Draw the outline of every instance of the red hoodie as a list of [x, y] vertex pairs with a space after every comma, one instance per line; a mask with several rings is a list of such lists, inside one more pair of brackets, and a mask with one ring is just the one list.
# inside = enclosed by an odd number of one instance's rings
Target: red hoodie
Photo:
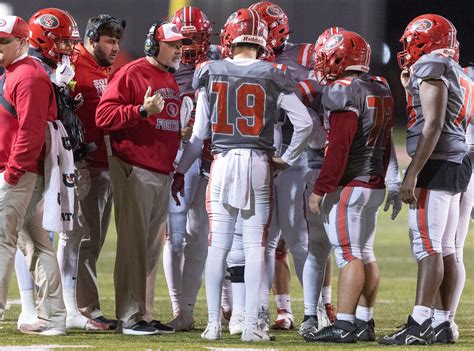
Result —
[[[167, 174], [174, 170], [173, 163], [179, 146], [180, 130], [180, 109], [179, 88], [172, 74], [162, 71], [150, 63], [144, 58], [140, 58], [122, 67], [115, 73], [101, 99], [96, 112], [96, 125], [110, 132], [113, 154], [122, 160], [130, 164], [156, 172]], [[159, 92], [166, 102], [161, 113], [142, 118], [139, 113], [139, 108], [143, 101], [148, 86], [152, 87], [152, 93]]]
[[49, 77], [42, 66], [34, 59], [29, 56], [5, 67], [6, 76], [4, 88], [4, 97], [15, 109], [17, 113], [16, 118], [0, 105], [0, 172], [5, 171], [3, 180], [12, 185], [16, 185], [23, 174], [27, 172], [43, 173], [44, 147], [46, 135], [47, 121], [54, 121], [57, 117], [57, 109], [54, 91]]
[[111, 68], [99, 66], [93, 57], [85, 48], [82, 43], [76, 46], [78, 54], [73, 56], [73, 61], [75, 72], [74, 80], [77, 82], [71, 92], [74, 97], [81, 93], [84, 99], [83, 105], [75, 112], [81, 120], [85, 129], [85, 140], [87, 144], [91, 143], [95, 143], [97, 150], [87, 157], [87, 162], [88, 166], [101, 169], [108, 169], [107, 153], [104, 141], [104, 131], [96, 126], [95, 119], [96, 108], [99, 103], [100, 98], [104, 92], [111, 74]]

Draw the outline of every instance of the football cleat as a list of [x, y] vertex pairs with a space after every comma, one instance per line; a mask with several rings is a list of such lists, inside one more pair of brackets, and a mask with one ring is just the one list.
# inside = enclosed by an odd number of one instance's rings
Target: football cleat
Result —
[[241, 340], [244, 341], [256, 342], [267, 341], [274, 341], [275, 337], [271, 335], [266, 331], [261, 330], [256, 323], [255, 325], [245, 326], [242, 333]]
[[201, 335], [202, 340], [203, 339], [210, 340], [216, 340], [221, 339], [221, 324], [218, 322], [209, 322], [205, 330]]
[[277, 318], [275, 322], [271, 327], [272, 330], [287, 330], [294, 329], [294, 318], [293, 314], [284, 309], [278, 309], [277, 311], [278, 313]]
[[391, 345], [428, 345], [434, 343], [435, 339], [435, 334], [434, 330], [431, 325], [431, 320], [430, 318], [424, 321], [421, 325], [416, 322], [411, 316], [409, 316], [406, 324], [399, 330], [391, 334], [377, 338], [377, 342], [380, 344]]
[[90, 319], [80, 314], [74, 314], [68, 314], [66, 320], [66, 329], [71, 329], [94, 330], [109, 330], [109, 324], [99, 322], [93, 319]]
[[54, 336], [65, 335], [66, 333], [64, 328], [58, 328], [50, 327], [45, 324], [41, 321], [38, 321], [32, 324], [22, 324], [18, 327], [19, 331], [25, 334], [31, 334], [47, 336]]
[[242, 334], [244, 328], [244, 324], [245, 320], [243, 315], [234, 313], [231, 317], [228, 325], [229, 331], [231, 335], [237, 335]]
[[339, 320], [336, 320], [334, 324], [321, 329], [314, 333], [308, 333], [302, 336], [306, 342], [323, 342], [346, 343], [353, 343], [357, 341], [356, 329], [355, 325], [351, 322]]
[[303, 336], [308, 333], [316, 333], [318, 330], [318, 320], [316, 316], [309, 316], [305, 315], [302, 323], [298, 331], [299, 335]]
[[370, 321], [365, 321], [358, 319], [355, 320], [356, 331], [357, 337], [359, 341], [375, 341], [375, 324], [373, 319], [369, 320]]
[[19, 316], [18, 318], [17, 325], [17, 329], [20, 330], [20, 326], [23, 324], [33, 324], [39, 322], [36, 312], [31, 314], [27, 314], [22, 311]]
[[176, 317], [166, 325], [172, 328], [177, 332], [184, 332], [192, 330], [194, 327], [195, 322], [192, 313], [186, 313], [182, 312], [176, 316]]
[[435, 343], [450, 344], [455, 342], [453, 331], [451, 327], [451, 323], [448, 321], [446, 321], [434, 328], [435, 338]]

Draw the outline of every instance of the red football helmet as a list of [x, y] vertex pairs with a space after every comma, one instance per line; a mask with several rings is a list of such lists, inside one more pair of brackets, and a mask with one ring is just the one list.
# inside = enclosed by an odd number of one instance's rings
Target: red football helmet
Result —
[[212, 26], [205, 13], [201, 11], [198, 7], [193, 7], [183, 7], [177, 10], [172, 18], [171, 22], [177, 25], [178, 28], [183, 35], [192, 39], [194, 44], [190, 45], [183, 45], [182, 50], [183, 53], [181, 61], [186, 64], [196, 64], [206, 60], [206, 55], [210, 47], [210, 38], [212, 31]]
[[55, 62], [61, 62], [61, 55], [71, 55], [74, 50], [74, 45], [80, 42], [81, 39], [76, 21], [67, 11], [55, 8], [45, 8], [34, 13], [29, 20], [30, 36], [30, 43], [45, 57]]
[[345, 71], [352, 70], [357, 71], [368, 72], [371, 54], [370, 46], [364, 38], [355, 32], [347, 31], [341, 31], [327, 38], [325, 44], [321, 47], [315, 50], [316, 59], [314, 68], [317, 78], [321, 84], [328, 84], [326, 82], [336, 80]]
[[233, 44], [241, 43], [256, 44], [262, 48], [260, 55], [264, 53], [266, 49], [268, 34], [268, 29], [266, 23], [260, 19], [258, 12], [246, 8], [242, 8], [230, 15], [221, 31], [221, 39], [222, 53], [224, 57], [231, 57], [231, 48]]
[[397, 57], [399, 65], [402, 69], [407, 69], [417, 61], [421, 56], [435, 51], [451, 57], [455, 57], [456, 45], [457, 41], [456, 36], [457, 32], [453, 24], [447, 19], [439, 15], [433, 14], [426, 14], [417, 17], [410, 22], [406, 28], [403, 35], [399, 41], [403, 43], [404, 50], [398, 53]]
[[290, 32], [289, 27], [288, 18], [284, 11], [277, 5], [271, 2], [267, 1], [262, 1], [264, 2], [259, 2], [252, 5], [248, 8], [258, 12], [260, 16], [266, 23], [268, 27], [269, 33], [268, 37], [268, 41], [273, 50], [274, 50], [280, 47], [288, 40]]
[[315, 43], [315, 47], [314, 52], [318, 49], [322, 48], [326, 42], [328, 38], [334, 34], [344, 31], [345, 31], [345, 29], [341, 27], [330, 27], [323, 31], [319, 36]]

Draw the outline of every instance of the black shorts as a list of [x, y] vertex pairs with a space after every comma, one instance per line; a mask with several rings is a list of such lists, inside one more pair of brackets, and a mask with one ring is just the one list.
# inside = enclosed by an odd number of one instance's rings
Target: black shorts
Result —
[[461, 164], [449, 161], [441, 160], [428, 160], [418, 176], [417, 184], [417, 188], [423, 188], [433, 190], [438, 190], [451, 191], [456, 193], [465, 192], [470, 180], [472, 172], [472, 168], [469, 156], [465, 156]]

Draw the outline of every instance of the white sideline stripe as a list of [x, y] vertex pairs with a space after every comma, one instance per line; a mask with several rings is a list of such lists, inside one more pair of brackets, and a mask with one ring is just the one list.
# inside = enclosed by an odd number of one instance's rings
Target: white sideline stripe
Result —
[[6, 346], [2, 346], [0, 347], [0, 351], [7, 350], [11, 351], [16, 350], [14, 351], [27, 350], [48, 350], [52, 349], [77, 348], [94, 348], [93, 346], [89, 345], [62, 345], [55, 344], [51, 345], [28, 345]]
[[263, 348], [259, 349], [255, 348], [218, 348], [210, 347], [206, 347], [204, 348], [209, 350], [216, 351], [244, 351], [242, 350], [249, 351], [259, 351], [263, 350], [268, 351], [279, 351], [279, 349], [269, 348]]

